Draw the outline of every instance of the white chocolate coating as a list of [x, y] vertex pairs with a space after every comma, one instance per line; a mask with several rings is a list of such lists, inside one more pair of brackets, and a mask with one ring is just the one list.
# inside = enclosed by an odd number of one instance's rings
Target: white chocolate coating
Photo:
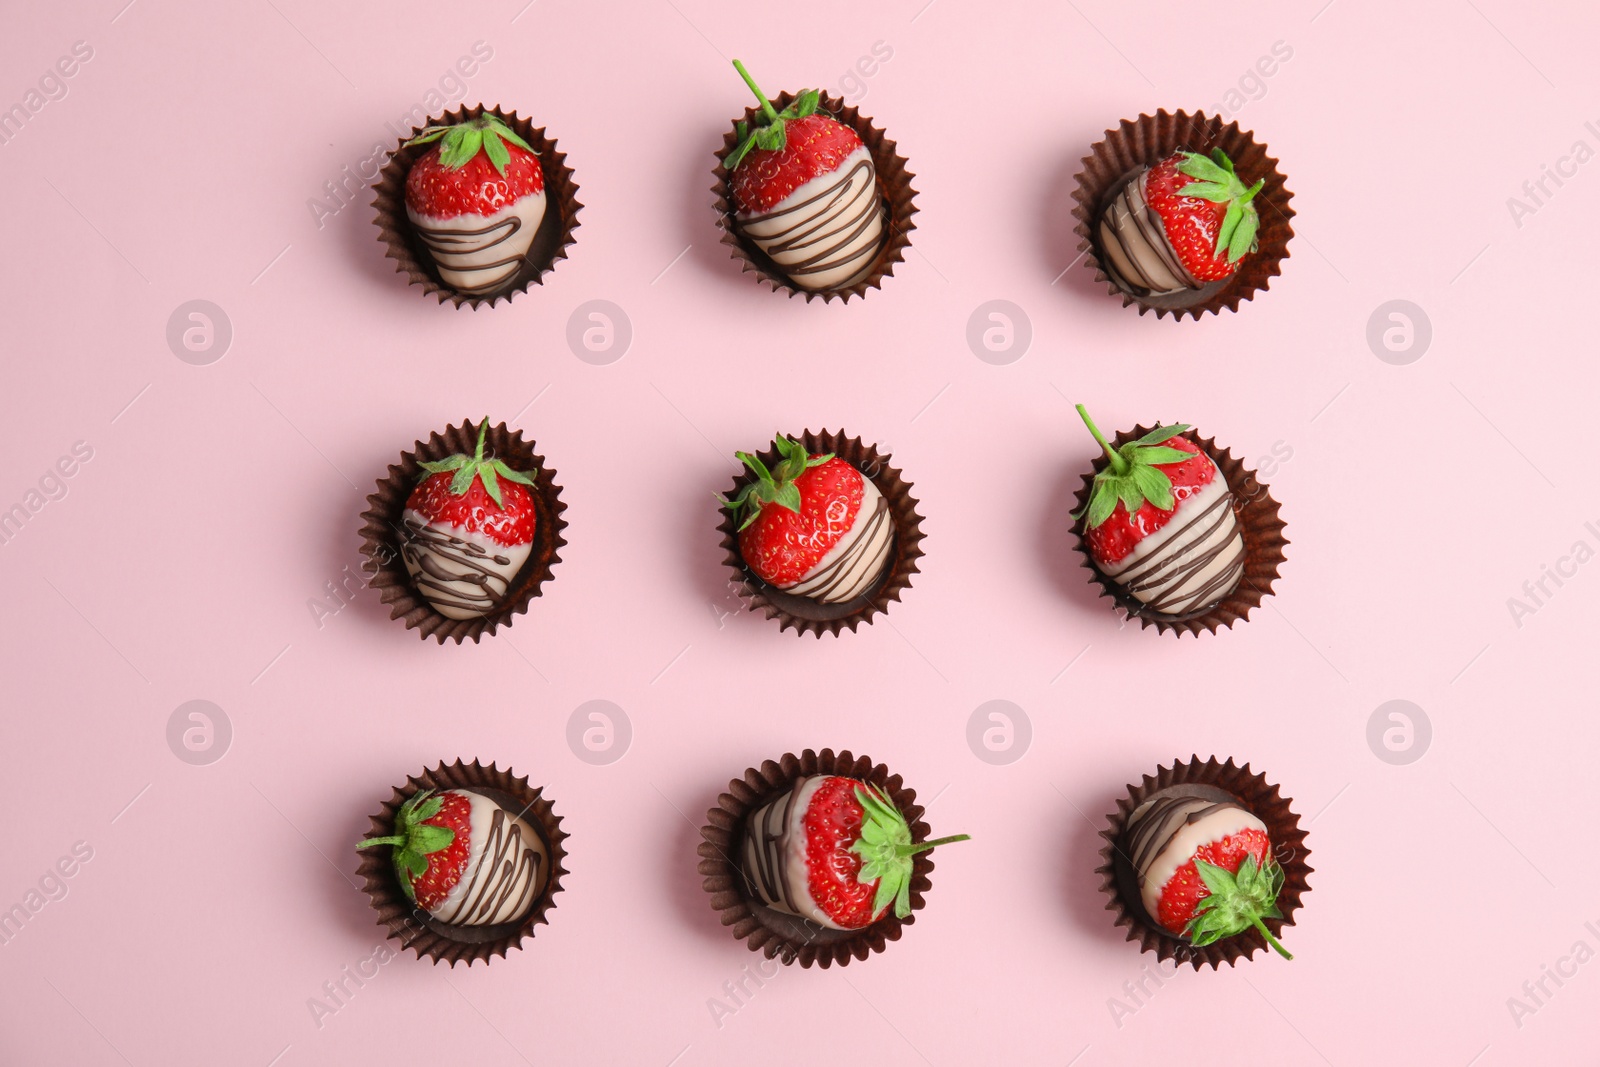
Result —
[[1236, 588], [1243, 573], [1245, 550], [1225, 478], [1219, 469], [1212, 480], [1178, 502], [1174, 514], [1164, 526], [1140, 540], [1126, 557], [1112, 564], [1100, 565], [1100, 570], [1141, 602], [1166, 615], [1181, 615], [1214, 603]]
[[863, 495], [852, 526], [798, 582], [783, 587], [786, 591], [810, 597], [821, 603], [836, 603], [848, 601], [867, 591], [882, 573], [888, 561], [894, 534], [893, 521], [886, 500], [870, 478], [862, 476]]
[[875, 169], [869, 150], [863, 145], [845, 158], [836, 170], [804, 183], [767, 213], [737, 216], [739, 227], [802, 289], [818, 291], [849, 287], [872, 270], [884, 235], [885, 207], [877, 187]]
[[542, 191], [525, 196], [491, 215], [462, 214], [448, 219], [420, 215], [407, 206], [407, 215], [431, 253], [443, 281], [451, 287], [468, 294], [487, 294], [510, 282], [519, 270], [543, 219], [547, 202], [546, 194]]
[[[1148, 838], [1149, 848], [1135, 846], [1133, 860], [1138, 874], [1142, 903], [1148, 916], [1157, 917], [1161, 892], [1180, 867], [1189, 861], [1199, 848], [1245, 830], [1266, 831], [1265, 824], [1244, 807], [1203, 798], [1165, 799], [1153, 798], [1134, 810], [1129, 819], [1131, 839]], [[1159, 823], [1144, 827], [1139, 826], [1158, 804], [1161, 810], [1153, 815]]]
[[401, 554], [413, 583], [434, 608], [448, 618], [462, 620], [476, 618], [495, 610], [504, 601], [513, 581], [530, 555], [532, 545], [505, 546], [479, 532], [470, 532], [461, 527], [430, 523], [419, 511], [405, 509], [402, 522], [406, 533]]
[[823, 912], [810, 893], [806, 834], [803, 821], [813, 795], [828, 780], [826, 775], [801, 778], [788, 793], [769, 803], [747, 817], [742, 855], [745, 877], [758, 898], [771, 908], [801, 917], [831, 929], [843, 929]]
[[549, 861], [543, 840], [525, 820], [505, 810], [489, 798], [467, 790], [449, 790], [471, 803], [469, 853], [461, 878], [431, 914], [444, 922], [463, 925], [491, 925], [519, 920], [529, 912], [543, 890], [548, 875]]

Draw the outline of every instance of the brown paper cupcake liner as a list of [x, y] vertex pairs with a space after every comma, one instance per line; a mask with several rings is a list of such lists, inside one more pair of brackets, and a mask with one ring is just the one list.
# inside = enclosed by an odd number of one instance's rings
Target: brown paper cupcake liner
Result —
[[1233, 967], [1239, 958], [1251, 959], [1258, 950], [1272, 953], [1264, 938], [1253, 929], [1199, 948], [1161, 928], [1147, 914], [1141, 902], [1136, 873], [1122, 843], [1131, 812], [1151, 797], [1176, 785], [1203, 785], [1218, 790], [1218, 799], [1232, 799], [1244, 806], [1266, 825], [1273, 853], [1285, 875], [1277, 902], [1283, 918], [1262, 920], [1275, 937], [1281, 938], [1283, 927], [1292, 926], [1304, 894], [1311, 891], [1306, 878], [1313, 872], [1298, 815], [1290, 809], [1291, 800], [1281, 797], [1278, 785], [1269, 785], [1261, 773], [1252, 774], [1248, 763], [1238, 768], [1231, 759], [1220, 765], [1214, 756], [1202, 763], [1195, 754], [1189, 762], [1159, 767], [1155, 775], [1144, 775], [1142, 783], [1127, 786], [1128, 796], [1117, 800], [1117, 811], [1108, 815], [1109, 828], [1099, 831], [1106, 843], [1101, 850], [1101, 890], [1109, 898], [1105, 908], [1116, 916], [1114, 925], [1126, 928], [1126, 940], [1139, 942], [1143, 952], [1156, 952], [1159, 962], [1171, 959], [1198, 969], [1207, 964], [1216, 969], [1224, 962]]
[[[773, 291], [786, 290], [791, 297], [803, 295], [808, 302], [817, 297], [827, 302], [837, 298], [846, 304], [851, 297], [864, 297], [868, 289], [881, 288], [882, 279], [892, 276], [895, 264], [903, 261], [905, 249], [910, 246], [910, 232], [917, 227], [911, 218], [919, 209], [912, 204], [916, 193], [909, 183], [916, 176], [907, 170], [907, 160], [896, 152], [896, 145], [854, 106], [846, 106], [843, 100], [821, 91], [819, 109], [856, 132], [873, 157], [879, 191], [887, 207], [886, 236], [872, 271], [852, 285], [832, 290], [812, 291], [801, 288], [753, 242], [744, 237], [737, 225], [729, 172], [723, 161], [738, 142], [737, 119], [725, 136], [723, 149], [717, 154], [713, 190], [723, 244], [729, 247], [731, 256], [742, 264], [742, 272], [755, 272], [757, 279], [770, 285]], [[796, 94], [785, 92], [772, 100], [773, 107], [780, 111], [795, 100]], [[753, 127], [762, 109], [747, 106], [742, 120]]]
[[834, 930], [763, 905], [751, 895], [740, 862], [746, 816], [788, 791], [799, 778], [832, 774], [871, 782], [882, 789], [906, 818], [915, 844], [928, 840], [930, 833], [914, 790], [904, 786], [900, 775], [891, 775], [886, 766], [844, 751], [806, 749], [799, 757], [791, 753], [746, 770], [742, 778], [733, 780], [708, 814], [698, 849], [703, 886], [723, 924], [752, 950], [786, 964], [799, 963], [802, 967], [844, 965], [884, 950], [888, 942], [898, 940], [923, 906], [934, 864], [928, 851], [915, 856], [910, 888], [911, 914], [900, 920], [891, 911], [867, 928], [853, 931]]
[[[1239, 303], [1268, 288], [1270, 278], [1279, 274], [1281, 261], [1289, 256], [1287, 245], [1294, 234], [1289, 220], [1295, 215], [1277, 160], [1269, 156], [1250, 131], [1242, 131], [1236, 121], [1224, 125], [1220, 117], [1182, 111], [1172, 114], [1160, 109], [1155, 116], [1141, 115], [1137, 121], [1123, 120], [1084, 156], [1073, 197], [1078, 248], [1086, 265], [1095, 271], [1095, 281], [1106, 281], [1110, 294], [1122, 296], [1123, 306], [1138, 304], [1140, 315], [1153, 310], [1158, 318], [1171, 313], [1177, 321], [1188, 315], [1198, 320], [1204, 314], [1238, 310]], [[1257, 250], [1246, 257], [1236, 274], [1198, 289], [1166, 295], [1137, 296], [1117, 285], [1106, 268], [1094, 232], [1102, 208], [1139, 166], [1151, 166], [1180, 149], [1206, 153], [1219, 146], [1226, 153], [1247, 185], [1262, 179], [1266, 183], [1254, 201], [1260, 217]]]
[[[745, 564], [738, 545], [738, 519], [730, 509], [723, 508], [719, 524], [726, 563], [734, 572], [740, 595], [750, 611], [762, 610], [766, 618], [780, 620], [780, 632], [793, 628], [798, 635], [810, 632], [819, 638], [824, 631], [837, 636], [844, 626], [854, 632], [859, 625], [886, 611], [911, 584], [911, 575], [918, 572], [917, 560], [923, 555], [918, 501], [910, 495], [911, 483], [907, 483], [898, 469], [888, 466], [889, 455], [880, 455], [875, 446], [864, 445], [858, 437], [846, 437], [843, 431], [815, 433], [809, 430], [795, 438], [812, 454], [834, 453], [870, 478], [888, 502], [894, 525], [894, 543], [883, 574], [874, 586], [857, 598], [836, 604], [822, 604], [810, 598], [781, 590], [762, 581]], [[742, 470], [725, 496], [731, 500], [755, 477], [747, 470]], [[777, 449], [771, 445], [757, 455], [769, 468], [778, 461]]]
[[[411, 284], [422, 286], [424, 294], [436, 294], [441, 304], [449, 300], [458, 308], [465, 304], [475, 309], [481, 304], [495, 305], [525, 291], [533, 284], [543, 284], [543, 276], [554, 268], [556, 262], [567, 257], [578, 223], [575, 217], [583, 205], [576, 199], [577, 187], [573, 180], [574, 172], [543, 127], [534, 128], [531, 121], [495, 106], [487, 108], [480, 104], [433, 116], [401, 141], [384, 166], [375, 187], [376, 224], [387, 250], [386, 257], [397, 261], [396, 271], [407, 276]], [[415, 232], [406, 213], [405, 180], [413, 162], [433, 145], [405, 146], [407, 142], [427, 126], [458, 124], [486, 113], [497, 116], [520, 135], [538, 154], [545, 182], [547, 208], [542, 222], [517, 274], [503, 287], [490, 294], [466, 294], [447, 285], [438, 273], [430, 253]]]
[[[1217, 464], [1233, 495], [1233, 508], [1242, 533], [1246, 554], [1244, 570], [1236, 589], [1216, 603], [1185, 615], [1171, 615], [1152, 611], [1103, 574], [1095, 564], [1086, 544], [1086, 517], [1075, 520], [1073, 530], [1092, 580], [1131, 618], [1137, 618], [1143, 627], [1155, 626], [1160, 632], [1199, 634], [1203, 629], [1214, 634], [1219, 626], [1231, 628], [1235, 621], [1245, 620], [1270, 592], [1284, 558], [1284, 547], [1290, 543], [1282, 534], [1286, 524], [1279, 516], [1280, 504], [1272, 498], [1266, 486], [1228, 450], [1217, 448], [1213, 438], [1200, 438], [1192, 429], [1179, 435], [1200, 448]], [[1106, 465], [1103, 455], [1086, 475], [1074, 499], [1073, 514], [1083, 515], [1095, 475]], [[1143, 426], [1118, 433], [1112, 443], [1115, 448], [1156, 428]]]
[[489, 427], [485, 452], [504, 459], [512, 468], [535, 478], [531, 491], [536, 511], [534, 541], [529, 557], [499, 608], [482, 617], [466, 620], [450, 619], [439, 612], [414, 586], [401, 556], [402, 518], [407, 499], [423, 473], [419, 461], [437, 461], [455, 453], [474, 454], [479, 424], [468, 421], [418, 442], [378, 481], [376, 492], [369, 496], [361, 530], [364, 571], [371, 576], [368, 584], [378, 589], [383, 603], [392, 605], [390, 618], [403, 618], [407, 627], [417, 629], [421, 638], [433, 637], [442, 645], [448, 638], [460, 643], [469, 637], [476, 643], [484, 633], [493, 635], [499, 626], [510, 626], [514, 616], [524, 613], [560, 559], [557, 551], [567, 543], [561, 532], [568, 523], [560, 517], [567, 507], [560, 499], [560, 488], [531, 441], [523, 442], [521, 430], [509, 431], [504, 423]]
[[535, 926], [546, 923], [565, 874], [565, 833], [541, 787], [530, 788], [527, 776], [514, 776], [510, 769], [501, 771], [492, 763], [486, 768], [475, 759], [470, 765], [458, 760], [408, 777], [405, 786], [394, 788], [391, 798], [370, 818], [373, 836], [392, 834], [397, 811], [406, 799], [423, 789], [464, 789], [489, 797], [504, 808], [525, 818], [542, 836], [551, 864], [545, 888], [527, 916], [515, 922], [483, 926], [466, 926], [439, 922], [404, 895], [393, 867], [390, 847], [378, 847], [359, 851], [361, 862], [357, 870], [378, 917], [378, 925], [388, 927], [389, 936], [422, 957], [454, 965], [459, 961], [487, 963], [535, 935]]

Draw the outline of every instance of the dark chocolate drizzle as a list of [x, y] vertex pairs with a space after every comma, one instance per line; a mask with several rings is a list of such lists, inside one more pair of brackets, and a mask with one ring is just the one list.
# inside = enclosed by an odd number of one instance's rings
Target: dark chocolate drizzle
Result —
[[[521, 918], [532, 905], [537, 894], [543, 857], [539, 851], [522, 843], [521, 826], [508, 818], [505, 810], [496, 806], [478, 865], [464, 875], [465, 889], [456, 907], [448, 913], [436, 912], [434, 916], [446, 923], [477, 924], [514, 921]], [[498, 918], [508, 900], [512, 902], [511, 911], [502, 918]]]
[[[510, 579], [484, 566], [485, 560], [503, 567], [510, 565], [510, 557], [489, 553], [481, 544], [461, 538], [408, 517], [403, 520], [406, 534], [402, 546], [403, 558], [415, 567], [413, 581], [419, 591], [437, 607], [452, 607], [484, 613], [492, 610], [504, 600], [510, 588]], [[477, 587], [478, 593], [467, 592], [458, 587], [463, 584]], [[461, 569], [453, 572], [445, 567], [441, 561], [455, 564]]]
[[[1138, 297], [1176, 291], [1160, 288], [1140, 271], [1136, 244], [1141, 242], [1154, 252], [1171, 274], [1188, 288], [1197, 289], [1203, 287], [1182, 264], [1167, 238], [1164, 225], [1157, 214], [1147, 206], [1144, 197], [1145, 180], [1149, 172], [1147, 168], [1138, 172], [1121, 187], [1102, 212], [1097, 229], [1101, 245], [1114, 244], [1135, 273], [1134, 277], [1125, 277], [1109, 254], [1101, 256], [1106, 273], [1122, 287]], [[1120, 209], [1131, 223], [1132, 233], [1117, 224], [1115, 212]]]
[[[477, 286], [454, 286], [456, 291], [468, 295], [482, 295], [500, 288], [516, 276], [517, 266], [522, 263], [525, 253], [507, 257], [482, 264], [460, 265], [451, 261], [451, 257], [459, 257], [485, 250], [507, 242], [522, 228], [523, 219], [514, 214], [502, 220], [477, 229], [447, 229], [427, 226], [413, 219], [414, 227], [440, 267], [464, 274], [474, 274], [510, 266], [508, 270]], [[498, 236], [489, 237], [502, 229]]]
[[1233, 801], [1220, 801], [1176, 786], [1172, 791], [1151, 801], [1150, 805], [1128, 829], [1126, 851], [1142, 889], [1148, 871], [1155, 861], [1173, 842], [1182, 830], [1219, 811], [1231, 809], [1248, 810]]
[[[1168, 613], [1181, 604], [1191, 604], [1190, 610], [1209, 605], [1233, 590], [1242, 576], [1246, 555], [1232, 508], [1232, 492], [1225, 492], [1214, 502], [1176, 527], [1161, 547], [1149, 557], [1119, 574], [1107, 576], [1132, 595], [1153, 589], [1159, 591], [1152, 599], [1142, 602], [1152, 611]], [[1225, 551], [1231, 553], [1227, 565], [1197, 590], [1180, 592], [1190, 576], [1202, 570]], [[1194, 550], [1225, 525], [1230, 529], [1214, 546], [1200, 553]]]
[[801, 789], [809, 779], [803, 777], [796, 780], [787, 794], [750, 813], [746, 821], [742, 871], [751, 895], [768, 905], [797, 915], [801, 913], [790, 891], [786, 834], [790, 814]]
[[[850, 254], [844, 254], [845, 249], [883, 215], [883, 203], [878, 193], [874, 166], [870, 158], [863, 158], [832, 185], [796, 204], [745, 220], [745, 224], [774, 220], [806, 210], [824, 199], [830, 202], [827, 207], [765, 237], [750, 236], [791, 278], [838, 269], [860, 260], [860, 270], [865, 270], [876, 257], [883, 244], [886, 228], [878, 241]], [[794, 265], [776, 261], [779, 255], [797, 251], [806, 252], [811, 246], [831, 240], [820, 249]], [[863, 181], [856, 182], [857, 175], [863, 175]]]
[[[881, 565], [857, 587], [845, 591], [845, 595], [838, 595], [840, 589], [854, 567], [871, 547], [883, 527], [890, 522], [888, 501], [879, 493], [871, 514], [866, 516], [857, 515], [857, 524], [862, 526], [860, 534], [845, 552], [832, 562], [790, 587], [786, 591], [809, 597], [821, 603], [833, 603], [851, 599], [872, 585], [888, 563], [891, 553], [886, 551]], [[892, 547], [892, 529], [887, 544]]]

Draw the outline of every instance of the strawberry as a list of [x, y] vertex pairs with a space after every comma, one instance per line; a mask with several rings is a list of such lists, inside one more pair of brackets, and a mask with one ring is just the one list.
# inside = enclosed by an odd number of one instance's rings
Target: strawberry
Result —
[[428, 127], [406, 145], [435, 144], [412, 164], [406, 179], [407, 216], [429, 250], [445, 283], [464, 293], [484, 295], [513, 281], [542, 221], [546, 206], [544, 175], [535, 150], [497, 116], [487, 113], [455, 125]]
[[1262, 179], [1247, 189], [1235, 173], [1233, 163], [1219, 147], [1209, 156], [1183, 150], [1162, 160], [1151, 169], [1145, 183], [1145, 202], [1160, 217], [1168, 242], [1189, 274], [1202, 283], [1232, 276], [1244, 254], [1255, 250], [1260, 218], [1252, 201], [1265, 183]]
[[1263, 180], [1246, 189], [1226, 154], [1217, 148], [1210, 157], [1189, 151], [1178, 152], [1134, 174], [1116, 192], [1102, 211], [1096, 230], [1104, 270], [1121, 286], [1138, 296], [1171, 294], [1225, 279], [1236, 273], [1243, 256], [1255, 249], [1260, 220], [1253, 200], [1265, 184]]
[[909, 894], [914, 855], [939, 846], [969, 839], [968, 835], [956, 835], [914, 845], [908, 823], [887, 795], [873, 784], [842, 776], [815, 776], [798, 780], [789, 792], [752, 813], [747, 820], [743, 850], [745, 875], [755, 895], [769, 907], [805, 918], [831, 929], [856, 930], [873, 924], [893, 906], [896, 917], [904, 918], [911, 913]]
[[1113, 450], [1081, 404], [1076, 409], [1106, 456], [1106, 463], [1095, 475], [1086, 508], [1072, 517], [1084, 520], [1084, 540], [1097, 569], [1154, 612], [1176, 616], [1207, 608], [1233, 591], [1243, 574], [1245, 548], [1234, 511], [1233, 497], [1216, 463], [1195, 444], [1180, 435], [1191, 429], [1186, 423], [1162, 426]]
[[1137, 871], [1143, 908], [1164, 929], [1201, 947], [1254, 928], [1285, 958], [1293, 959], [1262, 921], [1282, 916], [1275, 902], [1283, 884], [1283, 871], [1274, 858], [1265, 825], [1242, 805], [1203, 794], [1198, 790], [1177, 787], [1144, 803], [1133, 812], [1127, 832], [1125, 853]]
[[832, 454], [810, 455], [800, 443], [779, 435], [774, 443], [781, 459], [770, 471], [758, 456], [743, 452], [735, 453], [756, 477], [732, 500], [718, 499], [742, 518], [738, 533], [741, 556], [759, 579], [775, 587], [825, 603], [842, 603], [862, 595], [875, 583], [889, 562], [894, 532], [888, 504], [874, 483], [850, 464]]
[[542, 838], [518, 815], [511, 814], [487, 797], [471, 791], [423, 789], [405, 801], [398, 810], [393, 833], [360, 841], [357, 849], [386, 845], [393, 847], [392, 862], [403, 894], [421, 909], [444, 922], [466, 925], [489, 925], [519, 920], [531, 909], [545, 881], [549, 859]]
[[755, 128], [742, 121], [737, 124], [737, 144], [724, 159], [740, 230], [754, 241], [798, 287], [815, 291], [848, 287], [871, 270], [883, 239], [885, 213], [872, 156], [855, 131], [818, 110], [820, 93], [806, 89], [789, 106], [778, 112], [737, 59], [733, 64], [761, 105]]
[[528, 488], [535, 482], [497, 458], [483, 456], [488, 422], [483, 419], [474, 456], [457, 453], [439, 461], [420, 461], [424, 473], [407, 500], [403, 518], [404, 536], [401, 555], [416, 586], [441, 614], [454, 619], [471, 619], [487, 613], [499, 605], [531, 551], [536, 522], [536, 504]]

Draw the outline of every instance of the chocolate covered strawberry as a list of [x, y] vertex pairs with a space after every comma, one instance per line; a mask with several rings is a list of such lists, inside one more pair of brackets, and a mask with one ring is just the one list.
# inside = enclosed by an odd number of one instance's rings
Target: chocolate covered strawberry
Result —
[[814, 90], [803, 91], [792, 104], [778, 112], [738, 60], [733, 64], [761, 104], [754, 126], [739, 122], [737, 144], [723, 161], [730, 174], [736, 225], [801, 289], [820, 291], [849, 287], [872, 270], [885, 232], [885, 208], [871, 154], [855, 131], [817, 110], [821, 94]]
[[1103, 210], [1096, 231], [1106, 270], [1118, 284], [1136, 295], [1158, 295], [1199, 288], [1234, 275], [1245, 255], [1256, 249], [1260, 219], [1253, 201], [1265, 183], [1262, 179], [1247, 188], [1222, 149], [1214, 149], [1210, 156], [1182, 150], [1131, 176]]
[[407, 500], [403, 516], [402, 557], [415, 586], [440, 613], [451, 619], [472, 619], [488, 613], [501, 605], [530, 553], [536, 525], [535, 502], [529, 489], [535, 481], [497, 458], [484, 456], [487, 418], [481, 424], [475, 453], [470, 456], [458, 453], [439, 461], [420, 461], [424, 473]]
[[1074, 517], [1083, 520], [1084, 539], [1091, 558], [1102, 574], [1155, 613], [1181, 617], [1206, 609], [1233, 591], [1243, 576], [1246, 551], [1234, 509], [1234, 498], [1217, 464], [1195, 444], [1180, 435], [1190, 428], [1184, 424], [1162, 426], [1115, 449], [1107, 442], [1081, 404], [1076, 409], [1106, 456], [1105, 465], [1096, 473], [1085, 509]]
[[1124, 850], [1138, 877], [1142, 904], [1147, 915], [1170, 933], [1187, 939], [1198, 948], [1254, 928], [1285, 958], [1292, 958], [1262, 921], [1282, 916], [1275, 902], [1283, 883], [1283, 871], [1271, 853], [1271, 844], [1265, 824], [1250, 811], [1212, 789], [1175, 785], [1143, 803], [1130, 814]]
[[758, 578], [772, 586], [828, 604], [847, 602], [868, 592], [887, 568], [895, 534], [888, 503], [871, 479], [834, 454], [812, 455], [799, 443], [779, 435], [774, 442], [780, 458], [770, 471], [758, 456], [743, 452], [735, 453], [755, 476], [732, 501], [719, 497], [741, 520], [738, 534], [741, 557]]
[[392, 834], [362, 840], [356, 848], [391, 846], [395, 874], [406, 897], [441, 922], [464, 925], [491, 925], [519, 920], [530, 911], [543, 889], [548, 873], [548, 856], [542, 837], [524, 820], [483, 795], [467, 790], [451, 789], [438, 792], [425, 788], [406, 800], [398, 810]]
[[506, 286], [516, 275], [545, 215], [546, 201], [544, 175], [535, 150], [497, 116], [487, 113], [454, 125], [428, 127], [406, 145], [435, 144], [414, 162], [407, 175], [405, 195], [408, 218], [428, 248], [444, 282], [465, 295], [486, 295]]
[[969, 839], [961, 834], [914, 845], [907, 821], [886, 793], [873, 784], [842, 776], [814, 776], [797, 780], [788, 792], [747, 816], [742, 854], [744, 875], [754, 896], [769, 907], [805, 918], [830, 929], [853, 930], [867, 927], [892, 909], [902, 919], [911, 913], [909, 894], [914, 855], [941, 845]]

